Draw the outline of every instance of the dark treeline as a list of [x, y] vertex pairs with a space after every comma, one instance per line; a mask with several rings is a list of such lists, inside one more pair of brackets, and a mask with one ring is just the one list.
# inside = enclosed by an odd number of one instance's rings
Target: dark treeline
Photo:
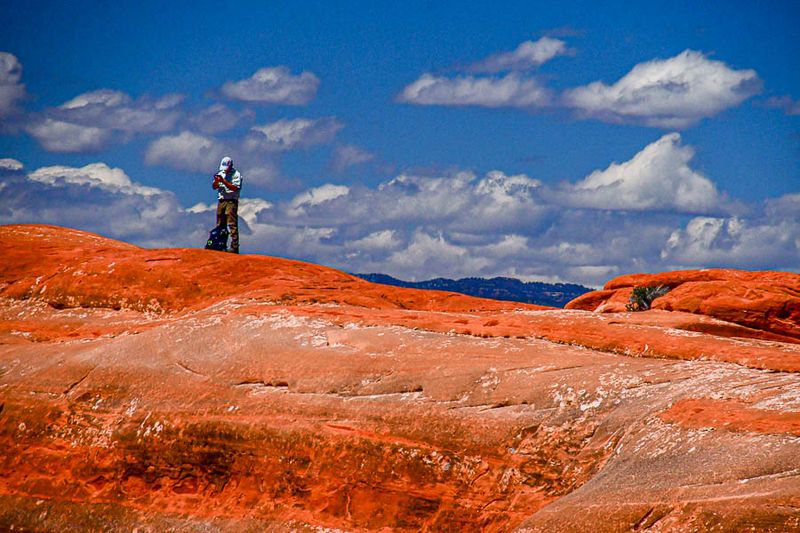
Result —
[[517, 279], [504, 277], [486, 278], [466, 278], [455, 280], [444, 278], [439, 278], [418, 282], [411, 282], [400, 280], [384, 274], [353, 274], [370, 282], [402, 287], [449, 291], [479, 297], [558, 307], [562, 307], [571, 300], [592, 290], [582, 285], [566, 283], [523, 282]]

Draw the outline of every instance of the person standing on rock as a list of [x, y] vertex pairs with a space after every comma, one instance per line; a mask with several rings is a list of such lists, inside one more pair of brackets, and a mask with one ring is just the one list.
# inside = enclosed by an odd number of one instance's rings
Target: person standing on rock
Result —
[[238, 208], [238, 204], [242, 182], [242, 175], [233, 165], [232, 157], [224, 156], [221, 161], [219, 171], [215, 174], [212, 186], [218, 193], [218, 203], [216, 215], [217, 228], [227, 224], [231, 238], [230, 252], [239, 254]]

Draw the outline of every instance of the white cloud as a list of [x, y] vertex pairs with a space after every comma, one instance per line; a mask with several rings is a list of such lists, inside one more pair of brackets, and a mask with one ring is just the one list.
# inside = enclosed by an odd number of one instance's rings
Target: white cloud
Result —
[[526, 108], [547, 106], [551, 100], [550, 91], [539, 84], [537, 80], [513, 72], [503, 77], [485, 77], [463, 76], [452, 78], [441, 77], [425, 74], [417, 80], [404, 88], [398, 98], [399, 102], [422, 105], [470, 106], [478, 106], [494, 108], [503, 107], [513, 107]]
[[159, 133], [173, 129], [182, 115], [182, 111], [179, 107], [183, 100], [183, 95], [171, 94], [155, 99], [145, 96], [134, 100], [128, 95], [122, 92], [106, 89], [101, 89], [79, 95], [57, 108], [45, 110], [44, 114], [48, 117], [82, 126], [103, 128], [108, 130], [131, 133]]
[[183, 100], [181, 95], [169, 95], [156, 99], [145, 97], [134, 100], [123, 92], [106, 89], [101, 89], [79, 95], [55, 108], [48, 108], [32, 118], [31, 124], [25, 129], [48, 151], [61, 152], [95, 152], [103, 148], [113, 141], [125, 140], [136, 134], [158, 133], [168, 131], [174, 128], [184, 113], [179, 107]]
[[[307, 259], [350, 271], [387, 273], [404, 279], [421, 279], [440, 275], [452, 277], [510, 275], [530, 280], [573, 281], [596, 286], [621, 273], [666, 270], [672, 260], [661, 256], [671, 236], [685, 222], [685, 214], [707, 209], [717, 213], [726, 206], [712, 182], [690, 168], [693, 150], [680, 144], [679, 134], [670, 134], [650, 145], [626, 163], [615, 164], [561, 190], [554, 190], [526, 175], [509, 175], [497, 170], [480, 177], [468, 171], [441, 176], [400, 175], [373, 188], [326, 185], [308, 191], [259, 213], [250, 237], [272, 253]], [[796, 206], [793, 198], [771, 204], [771, 210], [789, 213]]]
[[122, 92], [106, 89], [101, 89], [79, 95], [59, 106], [60, 109], [76, 109], [85, 108], [94, 105], [101, 105], [107, 107], [114, 107], [128, 104], [132, 101], [128, 95]]
[[693, 147], [681, 145], [681, 136], [677, 133], [670, 133], [647, 146], [630, 160], [623, 163], [612, 163], [607, 169], [595, 171], [581, 181], [565, 190], [566, 197], [561, 200], [571, 206], [610, 210], [653, 211], [665, 210], [686, 213], [709, 213], [730, 212], [735, 206], [719, 194], [713, 182], [689, 166], [694, 154]]
[[111, 141], [112, 131], [105, 129], [78, 125], [71, 123], [47, 118], [43, 120], [36, 121], [27, 127], [26, 131], [38, 141], [45, 150], [53, 152], [68, 153], [98, 152]]
[[367, 235], [364, 237], [348, 243], [348, 247], [355, 250], [369, 251], [376, 250], [392, 250], [398, 248], [402, 243], [395, 230], [381, 230]]
[[509, 209], [519, 202], [526, 203], [532, 199], [533, 192], [542, 186], [541, 181], [529, 177], [523, 174], [509, 176], [498, 170], [494, 170], [487, 173], [485, 177], [478, 183], [475, 192], [480, 195], [490, 197], [492, 201], [480, 203], [495, 205], [495, 209], [486, 214], [499, 215], [501, 211]]
[[375, 215], [390, 220], [424, 222], [451, 220], [465, 211], [470, 203], [471, 184], [475, 179], [475, 174], [468, 172], [460, 172], [451, 176], [441, 177], [418, 176], [403, 174], [379, 186], [377, 190], [368, 193], [369, 198], [368, 202]]
[[[447, 241], [442, 234], [430, 235], [418, 229], [405, 249], [393, 252], [388, 258], [385, 263], [386, 270], [390, 275], [397, 274], [408, 276], [409, 271], [425, 272], [425, 278], [444, 277], [462, 277], [467, 276], [474, 272], [478, 272], [488, 265], [487, 259], [471, 253], [467, 247], [456, 245]], [[417, 279], [412, 274], [411, 279]]]
[[639, 123], [648, 126], [667, 128], [685, 128], [704, 118], [713, 116], [726, 109], [737, 106], [747, 99], [760, 91], [761, 83], [755, 70], [734, 70], [721, 61], [709, 60], [700, 52], [687, 50], [674, 57], [664, 60], [654, 60], [636, 65], [629, 73], [612, 85], [597, 81], [585, 86], [566, 91], [563, 96], [564, 105], [580, 111], [585, 116], [613, 122]]
[[538, 80], [524, 72], [538, 67], [556, 56], [573, 53], [562, 40], [544, 37], [536, 41], [524, 41], [513, 51], [494, 54], [465, 68], [466, 72], [495, 74], [507, 71], [505, 76], [484, 76], [462, 75], [454, 77], [437, 76], [427, 73], [405, 87], [397, 97], [399, 102], [421, 105], [476, 106], [493, 108], [506, 107], [528, 108], [543, 107], [554, 104], [551, 91], [542, 85]]
[[276, 67], [259, 69], [250, 78], [238, 81], [229, 81], [224, 84], [221, 90], [223, 95], [234, 100], [267, 104], [277, 104], [300, 105], [306, 104], [315, 97], [319, 84], [319, 80], [313, 73], [304, 71], [299, 76], [292, 75], [288, 68], [280, 66]]
[[262, 126], [256, 126], [250, 129], [250, 133], [245, 142], [246, 147], [250, 150], [284, 151], [324, 144], [331, 142], [344, 125], [333, 117], [326, 117], [318, 119], [284, 119]]
[[573, 52], [567, 48], [565, 41], [548, 37], [543, 37], [536, 41], [526, 41], [520, 44], [514, 51], [495, 54], [468, 67], [469, 72], [494, 73], [505, 71], [518, 71], [534, 69], [557, 56], [569, 54]]
[[[651, 175], [667, 176], [668, 188], [691, 190], [706, 179], [690, 169], [691, 151], [681, 146], [678, 134], [668, 135], [647, 147], [629, 161], [592, 174], [579, 183], [556, 191], [527, 175], [509, 175], [496, 170], [480, 176], [465, 171], [433, 176], [403, 174], [374, 187], [327, 184], [312, 188], [286, 201], [269, 202], [250, 192], [243, 197], [240, 208], [243, 251], [298, 258], [354, 272], [382, 272], [404, 279], [507, 275], [529, 280], [578, 282], [596, 286], [619, 274], [712, 266], [764, 269], [800, 270], [797, 259], [800, 248], [800, 193], [772, 200], [745, 215], [687, 216], [682, 209], [695, 204], [675, 192], [646, 193]], [[50, 166], [24, 175], [10, 162], [0, 181], [0, 222], [33, 222], [69, 225], [147, 246], [202, 246], [214, 219], [215, 204], [203, 204], [182, 208], [172, 193], [138, 184], [121, 170], [99, 163], [80, 168]], [[609, 188], [626, 201], [648, 202], [657, 197], [660, 207], [639, 212], [611, 204], [602, 209], [579, 205], [563, 193], [581, 191], [590, 196], [602, 194]], [[9, 187], [20, 191], [22, 196], [5, 194]]]
[[2, 158], [0, 161], [0, 172], [16, 172], [20, 171], [24, 169], [24, 165], [19, 161], [15, 159], [11, 158]]
[[[286, 216], [311, 224], [325, 224], [348, 225], [364, 234], [380, 230], [382, 224], [393, 228], [404, 227], [447, 228], [453, 231], [482, 233], [510, 231], [521, 228], [527, 231], [540, 224], [548, 209], [538, 198], [539, 182], [523, 175], [507, 176], [501, 172], [493, 171], [480, 180], [472, 172], [458, 172], [449, 176], [432, 177], [403, 174], [374, 188], [357, 187], [347, 188], [330, 184], [299, 195], [288, 206]], [[313, 197], [324, 201], [314, 202], [314, 209], [302, 209]]]
[[184, 130], [180, 134], [161, 137], [150, 144], [145, 153], [145, 162], [150, 165], [163, 165], [173, 168], [194, 171], [208, 171], [212, 173], [216, 170], [221, 154], [228, 152], [223, 144], [215, 139], [192, 133]]
[[348, 194], [350, 190], [349, 187], [342, 185], [326, 184], [319, 187], [310, 189], [298, 195], [290, 202], [288, 212], [293, 216], [305, 214], [306, 208], [317, 206]]
[[[554, 209], [546, 226], [529, 228], [520, 223], [520, 234], [477, 229], [466, 233], [458, 227], [457, 220], [421, 220], [416, 222], [349, 217], [343, 214], [354, 206], [354, 199], [343, 196], [321, 205], [339, 213], [340, 217], [320, 215], [309, 210], [305, 217], [288, 215], [289, 205], [277, 205], [268, 211], [262, 211], [247, 240], [253, 247], [268, 253], [305, 259], [354, 272], [382, 272], [405, 279], [427, 279], [437, 276], [453, 277], [511, 275], [522, 278], [556, 281], [572, 281], [600, 285], [609, 279], [604, 275], [615, 268], [618, 272], [641, 271], [659, 263], [658, 254], [674, 227], [665, 227], [644, 217], [608, 216], [596, 211], [582, 212]], [[386, 206], [380, 205], [376, 209], [379, 213]]]
[[248, 185], [279, 189], [286, 180], [281, 180], [280, 164], [280, 154], [292, 150], [304, 149], [331, 142], [343, 125], [332, 116], [318, 119], [282, 119], [266, 125], [253, 127], [243, 136], [220, 139], [213, 136], [184, 131], [176, 135], [167, 135], [153, 141], [145, 151], [145, 163], [152, 165], [162, 165], [181, 170], [196, 171], [215, 171], [220, 157], [230, 154], [241, 169]]
[[352, 166], [358, 165], [375, 159], [375, 155], [357, 146], [351, 145], [340, 145], [335, 148], [331, 161], [331, 168], [336, 172], [340, 172]]
[[26, 97], [25, 85], [21, 83], [22, 71], [22, 66], [15, 55], [5, 52], [0, 52], [0, 119], [7, 118], [15, 114], [19, 111], [18, 106], [19, 101]]
[[[291, 189], [296, 188], [293, 181], [283, 179], [278, 162], [262, 157], [255, 156], [250, 156], [250, 164], [244, 172], [248, 186], [253, 185], [264, 188], [279, 189]], [[237, 153], [233, 150], [231, 153]]]
[[499, 242], [487, 244], [483, 248], [488, 256], [499, 259], [507, 258], [526, 254], [530, 248], [529, 239], [525, 236], [513, 234], [503, 235]]
[[[244, 220], [249, 226], [253, 227], [257, 225], [257, 218], [260, 212], [264, 210], [268, 210], [273, 208], [273, 204], [266, 200], [259, 198], [242, 197], [239, 202], [238, 216]], [[198, 214], [207, 213], [215, 213], [217, 208], [217, 204], [206, 204], [201, 202], [192, 206], [185, 211]]]
[[797, 215], [800, 204], [800, 196], [796, 194], [765, 202], [761, 212], [748, 218], [732, 217], [725, 218], [709, 217], [695, 217], [682, 228], [673, 231], [661, 251], [660, 259], [668, 265], [679, 265], [733, 267], [749, 269], [789, 270], [800, 271], [800, 220]]
[[257, 216], [263, 211], [273, 209], [273, 204], [270, 202], [260, 198], [249, 198], [245, 197], [240, 200], [239, 205], [238, 213], [241, 218], [251, 226], [257, 225]]
[[253, 119], [255, 115], [251, 110], [246, 110], [236, 111], [221, 103], [215, 103], [190, 115], [187, 122], [192, 128], [204, 133], [212, 134], [230, 130], [237, 126], [243, 121]]
[[789, 218], [793, 216], [797, 216], [800, 211], [800, 193], [796, 193], [792, 194], [787, 194], [779, 198], [766, 201], [764, 210], [767, 216], [771, 218]]
[[42, 167], [29, 174], [28, 178], [33, 181], [43, 183], [55, 187], [67, 185], [87, 185], [108, 191], [126, 194], [136, 194], [144, 196], [149, 196], [163, 193], [159, 188], [148, 187], [133, 183], [127, 174], [121, 168], [112, 168], [103, 163], [93, 163], [80, 168], [61, 166]]
[[101, 161], [80, 168], [63, 166], [43, 167], [27, 174], [3, 174], [2, 183], [14, 191], [13, 199], [6, 194], [0, 197], [0, 223], [47, 223], [82, 229], [145, 246], [199, 246], [204, 243], [209, 226], [213, 225], [213, 218], [183, 209], [173, 193], [135, 182], [122, 169], [110, 167]]
[[200, 202], [186, 209], [187, 212], [196, 213], [202, 213], [215, 212], [217, 206], [213, 204], [207, 204]]

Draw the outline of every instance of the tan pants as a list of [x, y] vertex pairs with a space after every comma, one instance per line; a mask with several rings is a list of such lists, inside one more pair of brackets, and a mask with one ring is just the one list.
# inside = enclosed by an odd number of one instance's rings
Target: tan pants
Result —
[[216, 214], [217, 226], [227, 225], [228, 227], [231, 239], [231, 250], [238, 253], [239, 247], [238, 216], [238, 200], [219, 200]]

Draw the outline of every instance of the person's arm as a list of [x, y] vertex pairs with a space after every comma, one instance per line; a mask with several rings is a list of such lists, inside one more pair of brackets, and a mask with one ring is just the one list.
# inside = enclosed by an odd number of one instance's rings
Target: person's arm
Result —
[[218, 188], [220, 184], [221, 184], [231, 191], [235, 192], [239, 191], [239, 186], [235, 185], [229, 181], [225, 179], [222, 175], [218, 174], [216, 177], [215, 182]]

